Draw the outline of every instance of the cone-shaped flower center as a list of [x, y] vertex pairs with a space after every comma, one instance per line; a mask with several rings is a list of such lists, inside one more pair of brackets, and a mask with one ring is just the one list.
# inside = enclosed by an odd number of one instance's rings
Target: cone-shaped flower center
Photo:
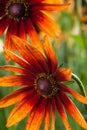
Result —
[[58, 91], [58, 85], [56, 81], [55, 80], [53, 75], [46, 74], [44, 73], [40, 73], [37, 77], [35, 81], [35, 88], [40, 95], [46, 98], [50, 98], [56, 95]]
[[8, 10], [9, 8], [9, 14], [15, 17], [20, 17], [24, 16], [25, 12], [25, 9], [24, 4], [15, 3], [13, 4], [10, 6], [9, 6]]
[[28, 16], [28, 5], [25, 0], [21, 1], [20, 0], [18, 1], [16, 0], [12, 1], [10, 0], [6, 5], [6, 10], [5, 8], [6, 15], [7, 15], [12, 19], [20, 21], [18, 20], [23, 19], [24, 19], [24, 17]]
[[52, 86], [49, 80], [48, 80], [44, 78], [40, 78], [37, 83], [37, 87], [39, 91], [41, 91], [44, 95], [48, 95], [52, 93]]

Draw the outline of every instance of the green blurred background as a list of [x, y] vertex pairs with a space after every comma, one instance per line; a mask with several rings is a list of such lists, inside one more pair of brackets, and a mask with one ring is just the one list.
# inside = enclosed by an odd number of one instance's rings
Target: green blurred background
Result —
[[[54, 17], [58, 23], [62, 31], [62, 34], [61, 34], [59, 39], [54, 39], [50, 38], [52, 44], [55, 50], [57, 57], [58, 57], [59, 65], [63, 64], [64, 67], [68, 67], [72, 68], [74, 74], [75, 74], [80, 78], [83, 83], [87, 94], [87, 1], [85, 0], [67, 0], [71, 2], [71, 5], [67, 11], [62, 11], [57, 14], [59, 15], [53, 13]], [[23, 121], [22, 121], [16, 125], [9, 128], [6, 128], [5, 126], [7, 118], [9, 113], [13, 107], [14, 106], [3, 109], [0, 109], [0, 130], [24, 130], [26, 123], [27, 116]], [[4, 34], [0, 39], [0, 65], [12, 64], [10, 63], [12, 62], [8, 63], [6, 62], [4, 56], [3, 50]], [[84, 116], [86, 120], [87, 122], [87, 114], [83, 104], [82, 104], [77, 101], [71, 96], [72, 99], [80, 110], [83, 116]], [[58, 112], [56, 112], [56, 121], [55, 126], [56, 124], [56, 130], [65, 130], [64, 126], [59, 116]], [[72, 130], [76, 129], [77, 130], [85, 130], [79, 126], [72, 118], [67, 112], [69, 120], [72, 128]], [[14, 90], [7, 88], [0, 88], [0, 98], [5, 97], [3, 96], [9, 93]], [[75, 83], [71, 84], [68, 85], [80, 93], [82, 93], [81, 92], [77, 84]], [[10, 72], [2, 71], [0, 71], [0, 76], [10, 74]], [[43, 128], [43, 123], [40, 129], [42, 130]]]

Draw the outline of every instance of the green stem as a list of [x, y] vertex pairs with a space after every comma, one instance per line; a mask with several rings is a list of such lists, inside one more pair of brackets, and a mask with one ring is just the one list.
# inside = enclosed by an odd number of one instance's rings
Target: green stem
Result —
[[72, 72], [72, 77], [77, 83], [80, 88], [82, 95], [86, 97], [86, 92], [83, 84], [79, 78], [74, 74]]
[[[85, 88], [83, 84], [79, 78], [74, 74], [72, 72], [72, 77], [77, 83], [80, 88], [82, 95], [86, 97], [86, 93]], [[85, 103], [84, 106], [87, 113], [87, 105]]]

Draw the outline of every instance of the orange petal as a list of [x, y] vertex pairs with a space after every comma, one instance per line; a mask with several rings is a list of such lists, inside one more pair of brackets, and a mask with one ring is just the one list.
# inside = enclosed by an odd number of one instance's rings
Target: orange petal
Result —
[[37, 67], [37, 72], [44, 72], [45, 69], [47, 73], [48, 69], [48, 68], [45, 57], [42, 55], [43, 54], [38, 51], [40, 50], [37, 50], [34, 46], [30, 45], [29, 44], [25, 42], [21, 39], [15, 36], [12, 36], [12, 40], [16, 47], [18, 51], [26, 61], [28, 61], [33, 67], [34, 65], [35, 70]]
[[29, 97], [22, 99], [24, 100], [20, 100], [22, 101], [13, 109], [8, 118], [6, 126], [8, 127], [13, 125], [14, 124], [15, 124], [25, 118], [32, 109], [33, 107], [34, 109], [34, 107], [37, 103], [39, 99], [39, 96], [38, 96], [34, 94], [33, 96], [32, 94], [32, 96], [28, 98]]
[[11, 86], [9, 87], [17, 86], [28, 85], [32, 85], [33, 83], [33, 81], [29, 78], [31, 77], [20, 75], [15, 75], [13, 76], [9, 75], [11, 76], [6, 76], [0, 77], [0, 86], [5, 87]]
[[68, 121], [66, 113], [61, 102], [60, 98], [57, 96], [56, 99], [56, 105], [59, 113], [63, 122], [65, 126], [66, 130], [72, 130]]
[[44, 130], [49, 130], [50, 126], [50, 117], [51, 105], [49, 100], [46, 105], [45, 110], [44, 123]]
[[32, 21], [28, 18], [27, 20], [26, 18], [25, 24], [26, 26], [25, 27], [26, 31], [29, 35], [33, 45], [42, 53], [43, 53], [42, 45], [40, 41], [40, 39], [33, 25], [32, 26]]
[[74, 119], [75, 121], [76, 119], [76, 122], [84, 128], [87, 129], [87, 124], [80, 112], [73, 102], [72, 102], [70, 98], [65, 95], [64, 93], [60, 93], [60, 98], [66, 108], [70, 114]]
[[68, 87], [62, 84], [60, 84], [60, 89], [59, 87], [60, 91], [61, 91], [69, 93], [73, 95], [76, 99], [85, 104], [87, 104], [87, 97], [85, 97], [81, 95], [75, 91]]
[[29, 77], [34, 78], [36, 76], [28, 70], [23, 68], [20, 68], [15, 66], [9, 65], [10, 66], [6, 65], [4, 66], [0, 66], [0, 70], [5, 70], [19, 73], [21, 74], [31, 76]]
[[36, 10], [34, 11], [40, 10], [53, 11], [58, 11], [66, 9], [70, 4], [51, 4], [45, 3], [41, 3], [37, 5], [33, 5], [31, 10]]
[[55, 130], [55, 101], [56, 100], [52, 99], [52, 121], [51, 126], [51, 130]]
[[54, 51], [51, 44], [49, 42], [47, 37], [45, 35], [43, 45], [44, 45], [44, 49], [47, 59], [50, 69], [51, 72], [54, 72], [56, 70], [58, 62], [57, 63], [57, 59]]
[[62, 82], [71, 80], [72, 74], [72, 70], [68, 68], [69, 69], [65, 68], [58, 68], [56, 71], [55, 75], [58, 82]]
[[[38, 106], [37, 107], [33, 109], [32, 113], [31, 113], [29, 118], [27, 122], [26, 129], [27, 130], [39, 130], [39, 128], [41, 124], [44, 113], [46, 101], [45, 99], [42, 99]], [[33, 113], [34, 113], [34, 114], [33, 115]]]
[[25, 30], [25, 26], [23, 21], [20, 21], [19, 28], [19, 37], [21, 37], [23, 39], [27, 40], [27, 36], [25, 35], [27, 35]]
[[[10, 50], [13, 51], [15, 50], [15, 46], [13, 45], [11, 40], [10, 37], [12, 34], [17, 35], [18, 35], [18, 32], [19, 26], [17, 21], [11, 21], [11, 22], [8, 28], [6, 35], [5, 43], [5, 47]], [[8, 58], [7, 56], [7, 60], [10, 60]]]
[[14, 92], [10, 94], [9, 94], [0, 100], [0, 108], [8, 107], [9, 106], [21, 100], [26, 97], [30, 97], [31, 95], [35, 94], [34, 91], [35, 90], [30, 88], [32, 87], [27, 87], [17, 90]]
[[44, 13], [39, 11], [35, 11], [37, 12], [33, 12], [35, 13], [31, 15], [34, 15], [32, 17], [33, 23], [34, 23], [44, 32], [52, 37], [57, 38], [59, 37], [59, 35], [61, 32], [58, 26], [53, 20], [54, 19], [52, 19]]
[[35, 71], [33, 67], [24, 59], [20, 57], [11, 51], [5, 48], [4, 47], [5, 55], [7, 55], [9, 57], [11, 57], [9, 58], [23, 67], [29, 70], [30, 71], [35, 73]]

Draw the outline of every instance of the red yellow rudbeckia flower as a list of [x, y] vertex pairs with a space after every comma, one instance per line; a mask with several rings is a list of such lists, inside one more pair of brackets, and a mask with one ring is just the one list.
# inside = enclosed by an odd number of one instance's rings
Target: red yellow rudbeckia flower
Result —
[[[43, 52], [45, 53], [42, 53], [32, 45], [29, 44], [25, 41], [13, 35], [12, 40], [16, 47], [21, 57], [13, 52], [7, 49], [5, 49], [5, 51], [12, 60], [18, 64], [19, 64], [19, 68], [18, 66], [0, 66], [0, 70], [5, 70], [9, 71], [18, 72], [14, 75], [11, 75], [0, 77], [0, 86], [5, 87], [20, 86], [24, 86], [21, 88], [19, 87], [19, 89], [6, 96], [0, 100], [0, 108], [8, 107], [9, 106], [13, 104], [17, 103], [15, 107], [10, 114], [7, 121], [7, 127], [11, 126], [17, 123], [23, 119], [29, 114], [29, 116], [26, 125], [26, 130], [37, 130], [39, 129], [42, 122], [43, 117], [44, 119], [44, 130], [48, 130], [51, 126], [51, 130], [55, 130], [55, 109], [57, 109], [63, 122], [65, 126], [66, 130], [72, 130], [72, 129], [68, 121], [67, 115], [65, 111], [65, 107], [67, 110], [77, 123], [83, 127], [85, 129], [87, 129], [87, 124], [80, 112], [74, 103], [69, 97], [67, 94], [70, 94], [79, 101], [85, 104], [87, 104], [87, 98], [81, 95], [69, 87], [63, 84], [63, 82], [71, 80], [72, 74], [72, 73], [71, 69], [67, 68], [59, 68], [58, 66], [58, 62], [54, 51], [52, 47], [47, 38], [47, 37], [44, 38], [43, 47]], [[50, 118], [51, 113], [52, 111], [52, 118]]]
[[13, 49], [13, 50], [15, 49], [14, 45], [10, 41], [10, 35], [16, 35], [24, 39], [26, 39], [26, 34], [28, 34], [29, 35], [31, 40], [34, 44], [38, 42], [39, 45], [39, 40], [35, 27], [37, 27], [42, 31], [53, 37], [57, 37], [60, 33], [60, 29], [59, 28], [51, 18], [47, 15], [46, 11], [50, 12], [53, 11], [57, 11], [65, 9], [69, 4], [60, 4], [60, 0], [59, 1], [59, 5], [58, 2], [54, 4], [54, 1], [53, 3], [49, 3], [49, 1], [43, 0], [4, 0], [0, 0], [0, 34], [1, 36], [6, 29], [6, 35], [5, 46], [11, 50]]

